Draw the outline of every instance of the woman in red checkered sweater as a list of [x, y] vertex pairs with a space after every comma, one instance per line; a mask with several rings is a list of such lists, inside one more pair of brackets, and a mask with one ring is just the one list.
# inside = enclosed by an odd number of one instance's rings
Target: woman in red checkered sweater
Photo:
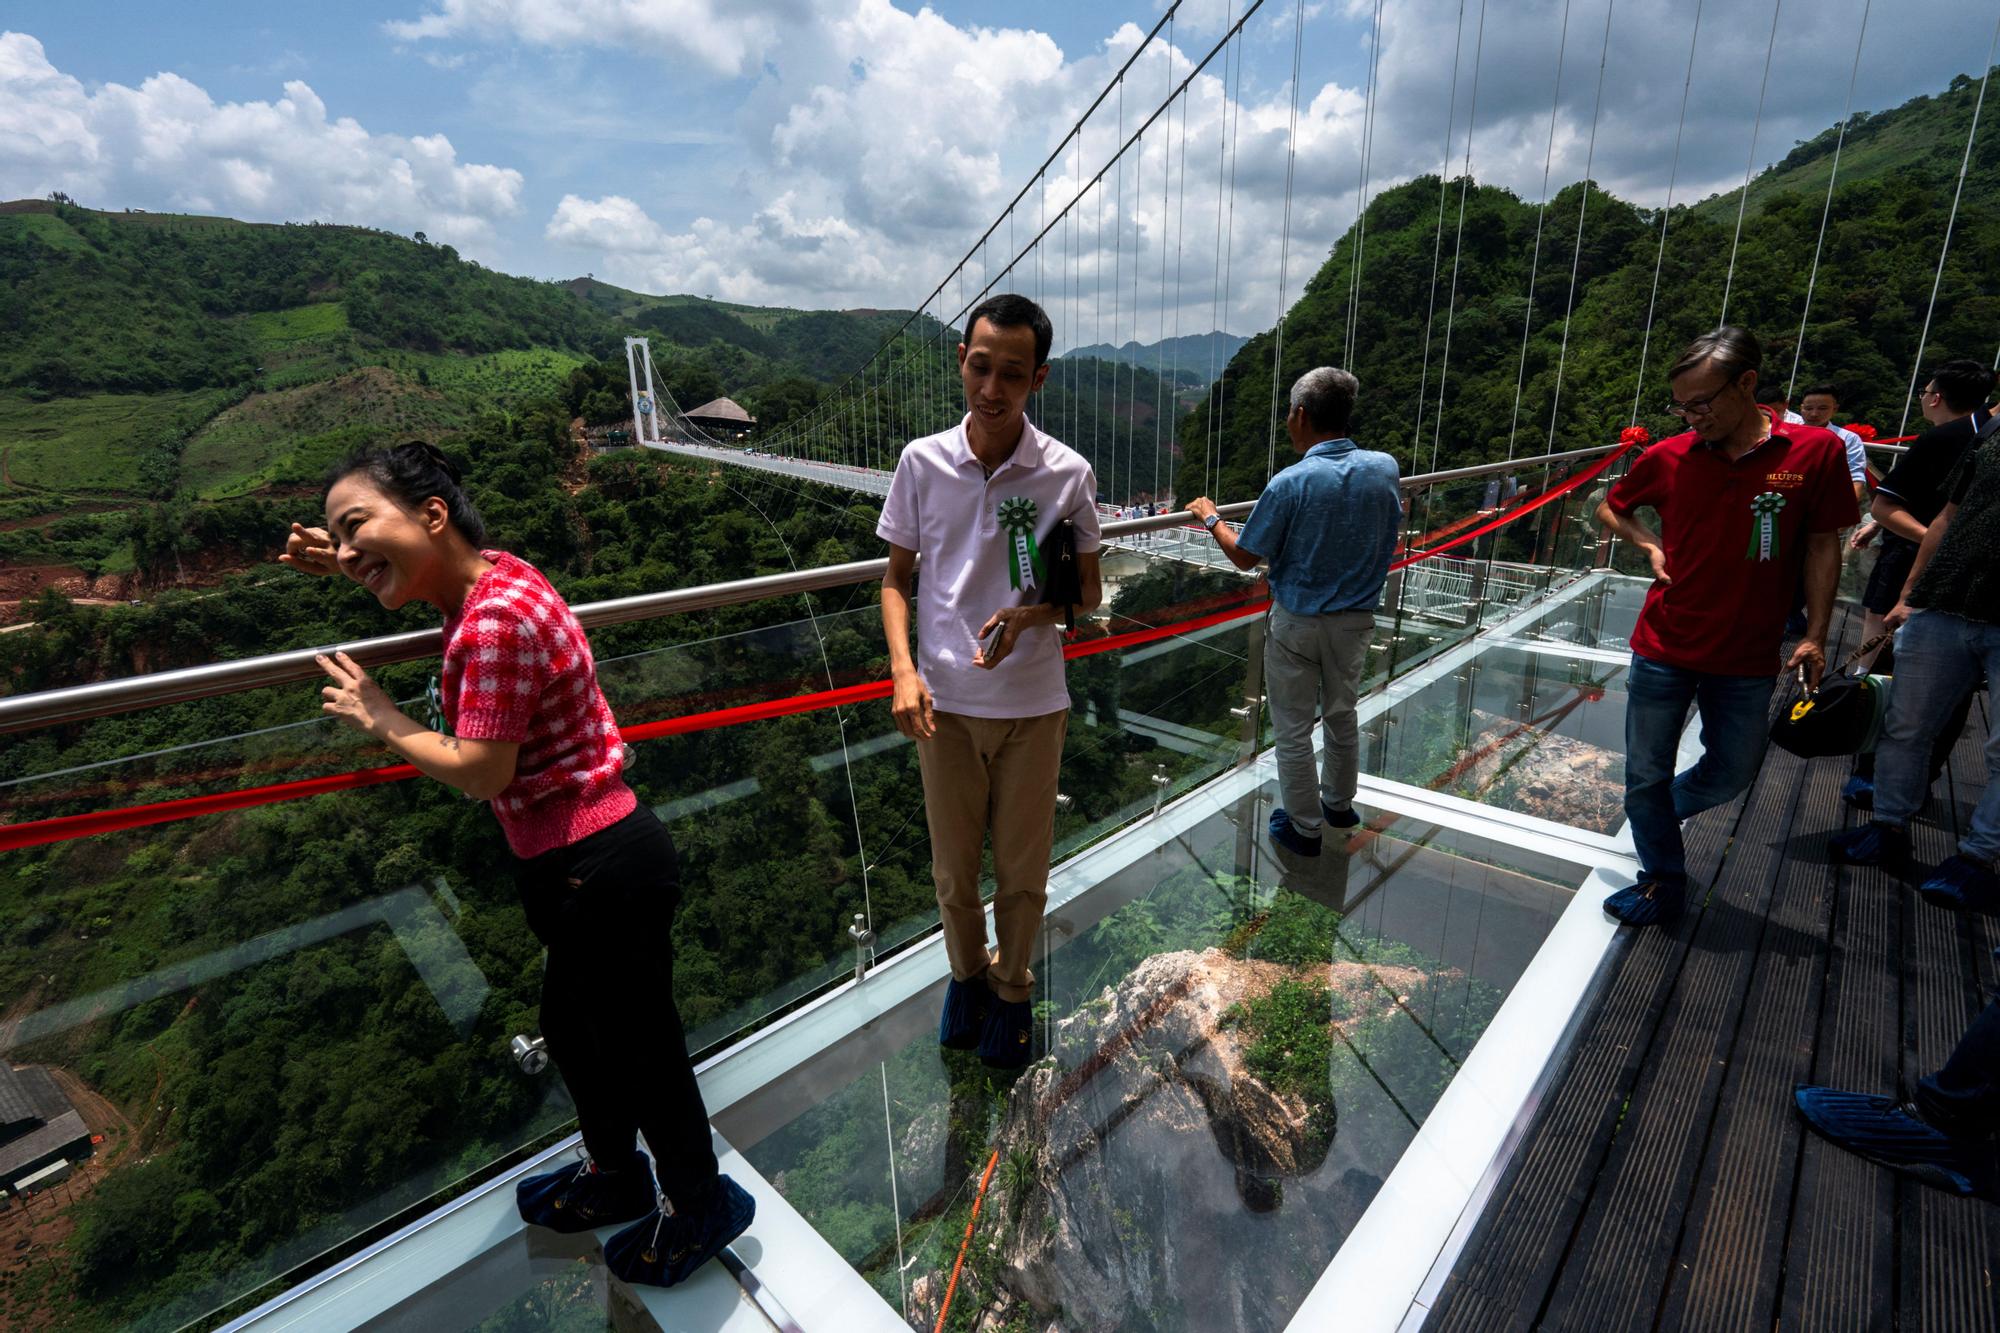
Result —
[[[582, 1164], [528, 1177], [516, 1186], [523, 1219], [572, 1233], [631, 1221], [605, 1244], [606, 1263], [626, 1280], [669, 1286], [685, 1278], [744, 1230], [755, 1210], [751, 1197], [717, 1169], [706, 1115], [672, 996], [671, 922], [679, 899], [675, 849], [664, 826], [623, 780], [624, 746], [598, 682], [588, 640], [564, 601], [536, 569], [507, 552], [483, 548], [485, 528], [449, 458], [428, 443], [358, 454], [329, 475], [323, 529], [294, 524], [280, 561], [312, 575], [345, 574], [391, 609], [428, 602], [445, 617], [440, 714], [429, 726], [410, 717], [345, 652], [319, 656], [331, 683], [323, 689], [323, 711], [382, 742], [426, 775], [491, 805], [511, 849], [527, 921], [547, 949], [541, 1011], [542, 1032], [575, 1102], [587, 1157]], [[641, 1131], [654, 1154], [653, 1166], [635, 1144]]]

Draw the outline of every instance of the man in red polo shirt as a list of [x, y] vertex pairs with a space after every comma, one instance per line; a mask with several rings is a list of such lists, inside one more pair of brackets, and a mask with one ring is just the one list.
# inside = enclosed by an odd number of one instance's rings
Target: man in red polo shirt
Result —
[[[1755, 400], [1762, 348], [1748, 330], [1724, 326], [1693, 340], [1670, 371], [1671, 410], [1691, 428], [1650, 447], [1612, 488], [1596, 515], [1603, 525], [1647, 555], [1655, 578], [1632, 636], [1626, 723], [1626, 810], [1641, 871], [1638, 882], [1609, 896], [1605, 910], [1632, 927], [1671, 922], [1683, 911], [1687, 876], [1680, 821], [1733, 798], [1750, 784], [1766, 747], [1767, 717], [1787, 615], [1803, 568], [1808, 624], [1784, 670], [1800, 669], [1817, 685], [1839, 569], [1839, 532], [1858, 518], [1841, 440], [1824, 429], [1776, 421]], [[1700, 711], [1703, 756], [1676, 776], [1677, 747], [1691, 705]], [[1661, 521], [1658, 535], [1635, 512], [1642, 506], [1654, 507]]]

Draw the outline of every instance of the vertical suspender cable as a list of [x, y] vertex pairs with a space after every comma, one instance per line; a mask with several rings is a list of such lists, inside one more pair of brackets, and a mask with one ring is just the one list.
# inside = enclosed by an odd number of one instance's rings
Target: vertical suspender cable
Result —
[[2000, 23], [1996, 23], [1994, 37], [1990, 42], [1963, 157], [1925, 319], [1913, 366], [1911, 379], [1898, 434], [1905, 434], [1917, 377], [1921, 372], [1921, 367], [1953, 230], [1991, 70], [1995, 45], [2000, 42]]
[[[1167, 127], [1162, 142], [1163, 152], [1161, 225], [1159, 341], [1165, 342], [1167, 314], [1165, 300], [1168, 251], [1166, 244], [1173, 172], [1174, 153], [1172, 133], [1173, 121], [1173, 61], [1175, 50], [1172, 24], [1170, 20], [1168, 41], [1164, 49], [1167, 98]], [[1159, 352], [1156, 347], [1155, 359], [1155, 399], [1152, 500], [1157, 505], [1162, 495], [1160, 484], [1164, 418], [1171, 408], [1171, 397], [1167, 395]], [[1184, 177], [1185, 162], [1183, 154], [1182, 171]]]
[[1661, 230], [1655, 270], [1642, 341], [1642, 348], [1631, 416], [1629, 424], [1637, 424], [1638, 406], [1644, 383], [1644, 374], [1648, 358], [1659, 284], [1668, 232], [1686, 112], [1692, 79], [1692, 71], [1704, 4], [1704, 0], [1697, 0], [1679, 122], [1677, 129], [1668, 190], [1661, 214]]
[[[1227, 218], [1224, 231], [1223, 292], [1222, 307], [1227, 318], [1232, 294], [1234, 199], [1238, 158], [1238, 137], [1242, 97], [1242, 71], [1244, 40], [1239, 32], [1234, 53], [1236, 62], [1235, 91], [1229, 98], [1227, 110], [1230, 122], [1229, 176]], [[1217, 386], [1215, 403], [1216, 435], [1212, 451], [1215, 455], [1216, 481], [1210, 492], [1219, 489], [1221, 465], [1220, 454], [1223, 442], [1223, 419], [1226, 406], [1226, 371]]]
[[1417, 410], [1412, 443], [1411, 470], [1417, 471], [1423, 421], [1428, 399], [1428, 369], [1435, 310], [1435, 296], [1441, 264], [1442, 235], [1452, 138], [1455, 128], [1455, 110], [1465, 2], [1460, 0], [1454, 49], [1451, 93], [1449, 98], [1445, 142], [1440, 169], [1440, 198], [1435, 234], [1429, 305], [1426, 318], [1424, 349]]
[[1535, 301], [1535, 287], [1538, 274], [1539, 250], [1549, 199], [1548, 186], [1552, 168], [1553, 145], [1557, 124], [1571, 0], [1565, 0], [1562, 20], [1548, 140], [1542, 186], [1542, 199], [1538, 212], [1520, 354], [1517, 370], [1517, 385], [1510, 423], [1507, 457], [1510, 462], [1514, 456], [1519, 413], [1525, 377], [1525, 365]]
[[1753, 122], [1753, 128], [1739, 208], [1732, 245], [1718, 325], [1726, 324], [1726, 314], [1733, 282], [1733, 273], [1738, 253], [1743, 222], [1747, 209], [1748, 193], [1753, 172], [1758, 138], [1761, 130], [1761, 116], [1768, 88], [1768, 78], [1783, 0], [1774, 0], [1772, 21], [1758, 102]]
[[1350, 294], [1347, 324], [1343, 346], [1343, 365], [1351, 369], [1356, 356], [1365, 246], [1369, 179], [1372, 160], [1372, 144], [1376, 111], [1376, 90], [1379, 74], [1379, 55], [1383, 0], [1376, 0], [1372, 20], [1369, 70], [1364, 98], [1364, 111], [1356, 212], [1355, 237], [1352, 249]]
[[1447, 325], [1442, 357], [1431, 466], [1436, 471], [1442, 431], [1444, 406], [1455, 313], [1456, 288], [1462, 257], [1463, 224], [1467, 197], [1472, 182], [1471, 167], [1481, 60], [1483, 52], [1483, 29], [1487, 0], [1481, 0], [1477, 31], [1474, 72], [1469, 107], [1468, 132], [1454, 252], [1454, 263], [1448, 301]]
[[1274, 336], [1271, 406], [1267, 452], [1267, 479], [1275, 473], [1275, 444], [1279, 419], [1277, 408], [1281, 393], [1283, 338], [1288, 311], [1286, 307], [1290, 229], [1296, 156], [1297, 120], [1303, 44], [1304, 0], [1297, 0], [1295, 12], [1295, 42], [1291, 78], [1291, 101], [1283, 223], [1281, 231], [1281, 258], [1279, 274], [1278, 313]]
[[[1169, 446], [1178, 441], [1179, 422], [1178, 377], [1179, 362], [1180, 314], [1184, 299], [1183, 258], [1185, 231], [1187, 121], [1192, 104], [1192, 96], [1183, 97], [1181, 116], [1179, 193], [1177, 199], [1175, 262], [1175, 303], [1173, 308], [1171, 372], [1167, 386], [1167, 396], [1170, 418]], [[1174, 479], [1170, 470], [1169, 475], [1170, 490]]]
[[1851, 118], [1853, 95], [1858, 79], [1858, 70], [1873, 0], [1864, 0], [1864, 8], [1858, 34], [1848, 90], [1830, 169], [1828, 187], [1804, 301], [1791, 371], [1787, 384], [1787, 399], [1791, 398], [1795, 390], [1812, 299], [1816, 288], [1816, 278], [1826, 236], [1845, 134]]
[[[1213, 267], [1211, 282], [1211, 321], [1209, 372], [1205, 426], [1202, 494], [1213, 495], [1215, 491], [1212, 475], [1220, 462], [1217, 458], [1218, 398], [1220, 372], [1217, 366], [1217, 339], [1224, 316], [1221, 302], [1224, 178], [1228, 140], [1226, 132], [1231, 102], [1228, 55], [1221, 80], [1220, 121], [1217, 128], [1218, 138], [1217, 202]], [[1234, 19], [1234, 0], [1227, 0], [1226, 24]]]

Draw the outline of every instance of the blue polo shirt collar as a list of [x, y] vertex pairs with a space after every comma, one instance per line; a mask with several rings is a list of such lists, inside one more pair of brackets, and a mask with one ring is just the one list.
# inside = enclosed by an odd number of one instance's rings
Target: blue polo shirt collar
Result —
[[1353, 439], [1345, 437], [1321, 441], [1308, 449], [1304, 457], [1335, 457], [1352, 451], [1358, 447]]

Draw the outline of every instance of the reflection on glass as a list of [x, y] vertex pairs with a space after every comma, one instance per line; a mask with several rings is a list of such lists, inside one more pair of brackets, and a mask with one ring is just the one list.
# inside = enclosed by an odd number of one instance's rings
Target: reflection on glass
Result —
[[1601, 833], [1613, 833], [1623, 816], [1625, 665], [1510, 649], [1493, 649], [1394, 705], [1363, 728], [1362, 769], [1367, 773]]
[[[922, 1035], [745, 1152], [915, 1329], [934, 1328], [977, 1200], [981, 1206], [944, 1328], [1280, 1330], [1376, 1192], [1560, 912], [1583, 869], [1376, 814], [1314, 860], [1236, 863], [1237, 831], [1221, 816], [1161, 850], [1134, 897], [1086, 928], [1047, 930], [1035, 996], [1044, 1054], [1018, 1076], [1000, 1075]], [[887, 1135], [893, 1174], [878, 1148]]]

